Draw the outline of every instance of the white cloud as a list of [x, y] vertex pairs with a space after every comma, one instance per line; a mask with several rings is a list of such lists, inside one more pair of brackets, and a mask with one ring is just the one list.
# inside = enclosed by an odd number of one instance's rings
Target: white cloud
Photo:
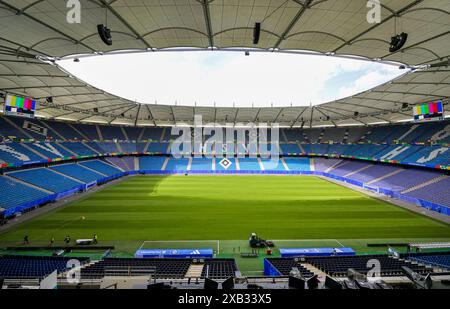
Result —
[[287, 106], [291, 104], [304, 107], [310, 103], [318, 104], [335, 97], [338, 93], [328, 95], [327, 83], [331, 78], [352, 72], [360, 72], [364, 75], [350, 85], [339, 89], [339, 95], [350, 95], [361, 90], [366, 90], [387, 80], [383, 71], [386, 66], [367, 62], [350, 60], [333, 57], [305, 56], [274, 53], [253, 53], [248, 57], [241, 53], [201, 51], [203, 52], [186, 52], [150, 53], [127, 55], [103, 56], [83, 58], [79, 64], [69, 60], [58, 63], [74, 75], [99, 88], [117, 95], [144, 103], [172, 104], [185, 105], [211, 106], [215, 103], [219, 106], [253, 106]]
[[353, 82], [346, 86], [340, 88], [338, 98], [343, 98], [354, 95], [367, 90], [375, 87], [392, 79], [396, 77], [392, 72], [386, 72], [382, 70], [377, 71], [370, 71], [366, 73]]

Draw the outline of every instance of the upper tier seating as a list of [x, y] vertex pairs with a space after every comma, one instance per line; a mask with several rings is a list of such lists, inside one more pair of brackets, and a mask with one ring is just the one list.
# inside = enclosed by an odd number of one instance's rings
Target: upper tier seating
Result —
[[147, 152], [151, 153], [160, 154], [168, 154], [169, 143], [163, 142], [151, 142], [148, 147], [147, 150]]
[[119, 153], [119, 150], [116, 143], [112, 142], [102, 142], [100, 143], [95, 143], [95, 147], [96, 151], [98, 148], [102, 154], [110, 153]]
[[79, 187], [81, 183], [69, 178], [55, 172], [50, 169], [38, 168], [40, 169], [34, 169], [21, 171], [10, 173], [8, 175], [47, 190], [56, 193], [67, 191]]
[[[59, 273], [64, 273], [72, 267], [68, 263], [71, 258], [63, 257], [42, 257], [20, 256], [5, 256], [0, 258], [0, 278], [11, 279], [43, 279], [55, 271]], [[77, 260], [84, 264], [90, 260], [87, 258], [78, 257]]]
[[[366, 142], [391, 144], [396, 141], [404, 143], [425, 143], [431, 141], [442, 143], [450, 143], [450, 123], [448, 120], [443, 122], [412, 124], [401, 124], [370, 127], [328, 128], [281, 129], [279, 137], [281, 143], [286, 142], [316, 143], [320, 142], [325, 143], [332, 141], [336, 143], [346, 142], [353, 143], [360, 141]], [[81, 124], [67, 124], [63, 122], [35, 119], [26, 119], [15, 117], [7, 117], [9, 121], [5, 121], [5, 117], [0, 116], [0, 136], [11, 136], [19, 138], [33, 138], [42, 140], [48, 137], [55, 139], [74, 139], [101, 140], [100, 135], [105, 140], [137, 140], [170, 141], [178, 136], [171, 136], [171, 128], [142, 128]], [[41, 128], [43, 132], [30, 129], [24, 126], [25, 122], [32, 123]], [[10, 122], [14, 123], [18, 127], [12, 126]], [[270, 141], [270, 131], [268, 131], [268, 138]]]
[[71, 157], [74, 155], [73, 154], [69, 152], [62, 147], [56, 143], [34, 142], [36, 143], [30, 143], [26, 145], [28, 146], [45, 157], [50, 159], [54, 159], [67, 157]]
[[57, 139], [61, 138], [52, 130], [46, 127], [40, 120], [36, 119], [32, 119], [16, 117], [9, 117], [9, 120], [16, 124], [17, 127], [21, 128], [23, 132], [24, 132], [32, 138], [38, 140], [44, 140], [48, 138]]
[[97, 129], [95, 125], [79, 124], [73, 124], [73, 127], [77, 129], [81, 134], [87, 138], [87, 140], [92, 140], [90, 141], [96, 140], [100, 140], [100, 138], [98, 134]]
[[28, 138], [23, 132], [10, 124], [5, 118], [6, 117], [0, 117], [0, 136], [7, 138], [8, 138], [12, 137], [20, 139], [24, 139]]
[[10, 143], [0, 144], [0, 162], [13, 163], [22, 164], [28, 162], [37, 162], [46, 160], [29, 149], [27, 144], [22, 144], [14, 142]]
[[85, 143], [79, 142], [63, 142], [60, 144], [70, 150], [76, 154], [80, 156], [88, 156], [97, 155], [98, 153], [84, 144]]
[[127, 140], [134, 141], [138, 141], [140, 136], [140, 135], [144, 129], [143, 128], [131, 127], [124, 127], [125, 132], [127, 137]]
[[98, 126], [99, 129], [102, 137], [102, 140], [107, 141], [117, 140], [120, 141], [126, 140], [126, 138], [122, 131], [121, 127], [115, 126]]
[[[145, 128], [145, 129], [142, 135], [141, 140], [148, 140], [157, 141], [161, 141], [163, 130], [162, 128]], [[170, 132], [170, 128], [168, 131]], [[169, 140], [168, 138], [167, 141]]]
[[56, 165], [51, 167], [51, 169], [53, 169], [63, 174], [67, 175], [71, 177], [79, 180], [85, 183], [89, 183], [97, 181], [101, 179], [105, 178], [105, 176], [97, 172], [95, 172], [77, 164], [65, 164], [61, 165]]
[[[284, 134], [286, 137], [286, 142], [304, 142], [306, 141], [303, 135], [303, 131], [294, 129], [287, 129], [283, 130]], [[282, 140], [282, 137], [279, 139]]]
[[298, 154], [299, 154], [302, 152], [297, 144], [280, 144], [281, 151], [283, 155]]
[[327, 143], [331, 142], [338, 143], [343, 143], [346, 135], [347, 129], [341, 128], [336, 128], [333, 130], [324, 130], [324, 134], [321, 139], [321, 142]]
[[[117, 148], [119, 152], [124, 153], [131, 153], [138, 152], [138, 145], [139, 144], [128, 142], [117, 143]], [[143, 152], [141, 151], [143, 150], [139, 151], [139, 152]]]
[[15, 207], [38, 200], [46, 198], [49, 194], [47, 193], [13, 180], [13, 179], [4, 176], [0, 176], [0, 187], [3, 193], [4, 194], [0, 194], [0, 208], [7, 209]]
[[46, 123], [63, 137], [64, 139], [69, 140], [83, 140], [83, 137], [75, 130], [74, 130], [72, 126], [67, 123], [61, 122], [50, 121], [46, 121]]
[[321, 138], [323, 133], [323, 129], [311, 129], [307, 130], [304, 130], [304, 132], [306, 136], [307, 141], [310, 143], [316, 143], [320, 142], [320, 138]]

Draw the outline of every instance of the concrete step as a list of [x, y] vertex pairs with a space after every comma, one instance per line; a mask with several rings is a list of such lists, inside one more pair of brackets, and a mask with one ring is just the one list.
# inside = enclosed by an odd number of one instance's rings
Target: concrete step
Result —
[[439, 182], [445, 179], [450, 177], [450, 176], [444, 175], [439, 177], [438, 177], [431, 180], [427, 182], [421, 184], [415, 187], [409, 189], [402, 192], [401, 193], [401, 194], [405, 194], [410, 193], [417, 190], [421, 189], [425, 187]]
[[190, 266], [185, 276], [187, 278], [200, 278], [204, 267], [204, 264], [195, 264]]
[[317, 268], [310, 264], [301, 264], [304, 268], [311, 272], [319, 277], [319, 279], [324, 278], [328, 275]]

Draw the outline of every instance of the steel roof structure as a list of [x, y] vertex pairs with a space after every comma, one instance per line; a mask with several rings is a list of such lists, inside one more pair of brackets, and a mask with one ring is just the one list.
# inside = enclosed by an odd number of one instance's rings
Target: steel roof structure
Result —
[[[67, 23], [68, 1], [54, 0], [0, 0], [0, 90], [4, 93], [20, 94], [33, 97], [39, 101], [38, 114], [43, 117], [65, 120], [135, 125], [172, 125], [179, 122], [192, 123], [194, 115], [201, 114], [205, 122], [231, 123], [260, 122], [276, 123], [289, 127], [332, 125], [366, 125], [380, 122], [388, 123], [412, 118], [411, 105], [450, 97], [450, 69], [448, 65], [450, 54], [450, 2], [446, 0], [381, 0], [381, 23], [367, 23], [368, 0], [125, 0], [81, 0], [81, 24]], [[58, 67], [54, 61], [62, 58], [113, 53], [160, 52], [173, 49], [240, 50], [323, 55], [404, 64], [406, 68], [404, 76], [368, 91], [340, 100], [312, 107], [242, 108], [199, 107], [141, 104], [118, 97], [86, 84]], [[409, 36], [407, 43], [400, 51], [392, 53], [388, 52], [391, 35], [405, 31]], [[97, 33], [97, 24], [105, 24], [111, 29], [114, 42], [112, 46], [104, 45]], [[253, 25], [261, 21], [262, 34], [258, 45], [253, 45]], [[47, 96], [53, 98], [52, 104], [46, 101]]]

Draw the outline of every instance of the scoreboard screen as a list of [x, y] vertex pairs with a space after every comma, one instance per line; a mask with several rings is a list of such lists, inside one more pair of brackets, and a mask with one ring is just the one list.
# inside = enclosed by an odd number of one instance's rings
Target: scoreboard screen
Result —
[[32, 99], [7, 94], [5, 102], [4, 112], [6, 114], [4, 115], [15, 116], [30, 118], [34, 118], [35, 114], [36, 106], [36, 101]]
[[423, 121], [444, 120], [444, 115], [443, 102], [441, 101], [436, 101], [430, 103], [418, 105], [413, 108], [414, 112], [414, 120], [417, 122]]

